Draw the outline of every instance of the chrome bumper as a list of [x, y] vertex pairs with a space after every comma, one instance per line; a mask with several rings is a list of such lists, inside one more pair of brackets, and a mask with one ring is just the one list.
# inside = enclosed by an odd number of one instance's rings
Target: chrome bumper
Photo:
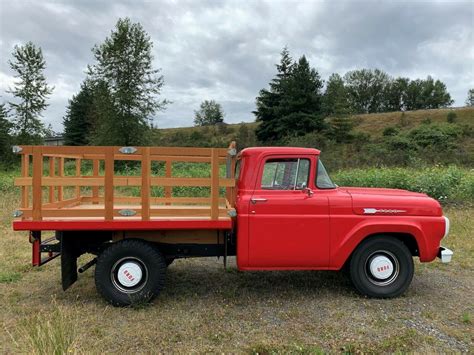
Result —
[[449, 249], [444, 247], [440, 247], [438, 254], [439, 259], [440, 258], [442, 263], [449, 263], [451, 260], [453, 255], [453, 251]]

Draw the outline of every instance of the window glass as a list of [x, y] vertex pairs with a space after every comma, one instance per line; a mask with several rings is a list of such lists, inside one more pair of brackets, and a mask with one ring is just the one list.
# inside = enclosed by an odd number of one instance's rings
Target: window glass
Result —
[[317, 171], [316, 186], [321, 189], [332, 189], [336, 188], [336, 186], [332, 181], [329, 176], [323, 164], [319, 158], [318, 160], [318, 166]]
[[310, 168], [309, 170], [310, 163], [308, 159], [299, 159], [294, 158], [290, 159], [275, 159], [267, 160], [265, 164], [261, 184], [261, 189], [288, 190], [301, 189], [307, 186]]

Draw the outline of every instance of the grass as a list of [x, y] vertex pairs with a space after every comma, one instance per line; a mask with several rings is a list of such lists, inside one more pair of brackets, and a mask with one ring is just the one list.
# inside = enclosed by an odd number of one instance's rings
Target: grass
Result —
[[[9, 186], [12, 178], [10, 174], [1, 179], [0, 204], [0, 281], [0, 297], [2, 304], [0, 311], [0, 348], [3, 353], [100, 353], [104, 352], [141, 353], [171, 352], [184, 353], [220, 352], [266, 354], [289, 354], [420, 352], [474, 352], [472, 317], [474, 310], [472, 299], [474, 260], [474, 208], [465, 203], [462, 207], [450, 205], [444, 209], [452, 224], [451, 234], [443, 243], [455, 251], [452, 263], [442, 264], [436, 261], [428, 264], [416, 263], [416, 275], [405, 296], [391, 300], [368, 299], [357, 295], [344, 275], [331, 272], [239, 272], [232, 257], [228, 271], [224, 271], [221, 260], [213, 258], [178, 260], [168, 269], [166, 288], [151, 306], [121, 309], [110, 307], [100, 297], [94, 288], [93, 269], [79, 276], [79, 281], [64, 293], [61, 288], [59, 264], [57, 260], [40, 268], [30, 268], [31, 250], [26, 233], [11, 232], [11, 211], [19, 202], [17, 191]], [[376, 172], [369, 172], [366, 180], [373, 183], [379, 181]], [[397, 173], [411, 179], [415, 171], [403, 171]], [[362, 179], [362, 172], [352, 172], [346, 176]], [[345, 175], [341, 172], [334, 176], [339, 183]], [[443, 171], [434, 169], [428, 176], [435, 176]], [[382, 173], [391, 181], [388, 170]], [[467, 178], [463, 169], [460, 180]], [[83, 257], [80, 264], [90, 259]]]

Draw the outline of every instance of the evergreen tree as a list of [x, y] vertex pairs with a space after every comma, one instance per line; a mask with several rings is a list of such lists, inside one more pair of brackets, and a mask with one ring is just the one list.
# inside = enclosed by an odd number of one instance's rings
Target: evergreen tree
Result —
[[346, 115], [351, 113], [351, 104], [349, 98], [348, 92], [344, 84], [342, 77], [338, 74], [332, 74], [329, 78], [326, 87], [325, 93], [323, 99], [323, 111], [326, 116], [342, 115]]
[[45, 133], [44, 125], [40, 119], [42, 111], [49, 105], [45, 101], [52, 92], [53, 88], [48, 86], [43, 72], [46, 67], [41, 48], [35, 46], [31, 41], [22, 46], [15, 46], [12, 54], [13, 60], [9, 62], [11, 68], [15, 73], [16, 80], [14, 89], [9, 90], [17, 100], [9, 103], [14, 112], [14, 132], [16, 135], [18, 144], [40, 144]]
[[11, 147], [12, 143], [10, 134], [12, 127], [12, 123], [8, 119], [8, 113], [7, 109], [3, 103], [0, 106], [0, 161], [4, 162], [8, 162], [11, 158], [12, 154], [11, 151]]
[[92, 49], [97, 63], [89, 67], [89, 75], [100, 89], [101, 98], [97, 102], [107, 105], [97, 107], [97, 126], [94, 140], [96, 144], [137, 145], [147, 144], [151, 118], [157, 111], [164, 109], [167, 101], [157, 99], [164, 84], [163, 76], [159, 75], [160, 69], [153, 69], [152, 40], [139, 23], [132, 23], [129, 18], [119, 19], [114, 30], [101, 45], [97, 45]]
[[195, 111], [195, 115], [194, 122], [196, 126], [200, 126], [215, 125], [224, 122], [224, 113], [220, 104], [213, 100], [204, 100], [200, 105], [199, 110]]
[[474, 107], [474, 88], [473, 88], [469, 90], [468, 93], [466, 101], [466, 106], [470, 107]]
[[94, 118], [94, 92], [90, 82], [89, 84], [86, 80], [81, 86], [79, 93], [73, 96], [68, 105], [65, 118], [63, 122], [64, 126], [64, 137], [65, 145], [80, 146], [89, 144], [92, 139], [92, 130]]
[[321, 112], [321, 90], [323, 83], [317, 71], [311, 67], [305, 56], [301, 57], [297, 63], [293, 62], [286, 47], [281, 54], [280, 64], [276, 66], [277, 74], [270, 84], [270, 90], [262, 89], [256, 100], [257, 109], [254, 113], [259, 124], [256, 134], [259, 141], [269, 143], [277, 142], [288, 135], [302, 135], [314, 130], [319, 130], [323, 128], [324, 122]]

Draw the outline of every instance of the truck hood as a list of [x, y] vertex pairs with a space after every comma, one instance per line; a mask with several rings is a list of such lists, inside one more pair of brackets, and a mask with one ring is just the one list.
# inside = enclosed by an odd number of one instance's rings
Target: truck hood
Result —
[[439, 202], [422, 193], [413, 192], [397, 189], [340, 187], [340, 189], [345, 191], [351, 195], [352, 199], [353, 213], [363, 215], [391, 215], [398, 216], [402, 215], [421, 216], [442, 216], [442, 210]]

